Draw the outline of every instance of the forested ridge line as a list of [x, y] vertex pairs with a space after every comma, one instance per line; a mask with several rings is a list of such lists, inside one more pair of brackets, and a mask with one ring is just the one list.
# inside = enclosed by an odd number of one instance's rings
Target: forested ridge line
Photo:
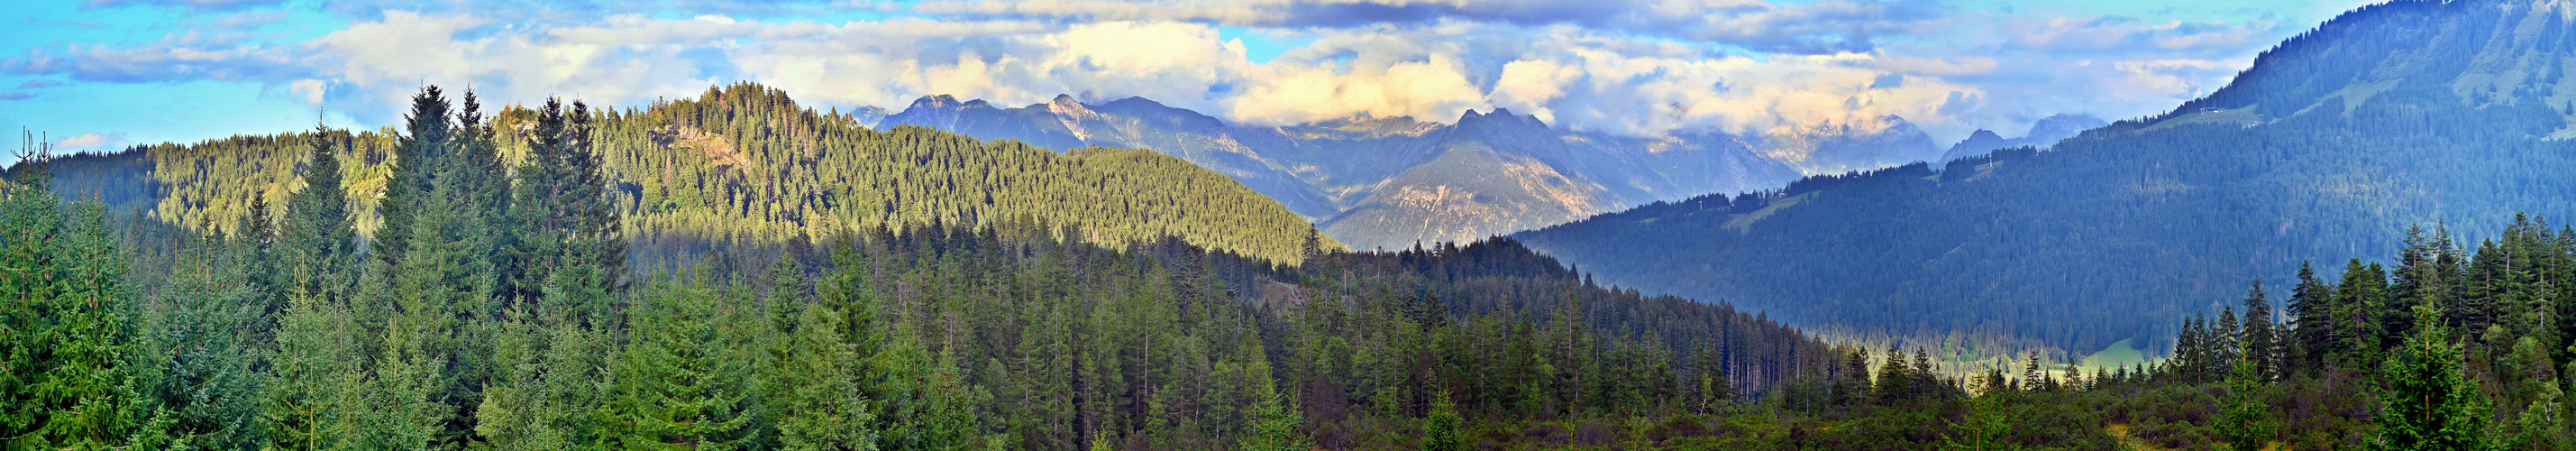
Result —
[[[24, 449], [128, 447], [242, 449], [625, 448], [673, 445], [749, 449], [1380, 449], [1467, 443], [1466, 431], [1522, 424], [1620, 424], [1748, 409], [1783, 381], [1829, 377], [1833, 364], [1855, 353], [1733, 308], [1603, 287], [1506, 239], [1379, 254], [1331, 251], [1307, 229], [1294, 262], [1199, 246], [1175, 235], [1124, 244], [1035, 214], [975, 221], [865, 224], [827, 236], [712, 244], [695, 252], [658, 249], [676, 244], [630, 239], [598, 135], [611, 122], [577, 104], [546, 103], [518, 128], [425, 88], [392, 146], [371, 240], [357, 233], [368, 196], [342, 180], [346, 136], [323, 131], [302, 135], [299, 186], [272, 207], [268, 196], [250, 196], [231, 225], [200, 214], [192, 226], [137, 214], [118, 219], [98, 199], [65, 203], [41, 154], [11, 174], [0, 203], [0, 296], [10, 340], [1, 437]], [[528, 149], [515, 157], [495, 145], [495, 128], [517, 128]], [[1597, 439], [1588, 433], [1514, 439], [1544, 444]]]
[[[1299, 260], [1312, 228], [1294, 213], [1224, 176], [1152, 151], [1091, 147], [1062, 154], [1012, 141], [984, 141], [923, 127], [872, 130], [835, 111], [818, 111], [798, 105], [782, 91], [750, 83], [711, 88], [698, 98], [661, 102], [638, 109], [585, 109], [609, 194], [627, 232], [649, 252], [695, 252], [733, 243], [779, 242], [794, 236], [826, 236], [874, 225], [899, 231], [936, 224], [973, 224], [1005, 220], [1041, 220], [1074, 227], [1092, 241], [1127, 244], [1177, 235], [1188, 242], [1286, 262]], [[374, 207], [388, 192], [393, 169], [419, 121], [402, 126], [368, 131], [329, 130], [223, 138], [199, 143], [138, 146], [117, 153], [64, 156], [52, 162], [63, 193], [74, 198], [94, 195], [120, 213], [139, 209], [182, 227], [230, 227], [245, 218], [254, 199], [266, 202], [272, 216], [298, 188], [306, 142], [318, 135], [329, 141], [343, 165], [341, 179], [358, 210], [359, 235], [373, 238], [383, 220]], [[510, 172], [531, 159], [538, 109], [514, 105], [500, 108], [469, 131], [460, 125], [444, 146], [486, 146], [496, 160], [486, 170]], [[1316, 233], [1317, 244], [1331, 250], [1341, 245]], [[481, 109], [468, 92], [460, 109]]]
[[2566, 4], [2514, 0], [2404, 1], [2361, 7], [2267, 51], [2226, 88], [2155, 117], [2117, 122], [2045, 148], [2004, 149], [1981, 158], [1809, 177], [1777, 190], [1710, 196], [1648, 206], [1514, 235], [1534, 248], [1598, 274], [1607, 283], [1706, 299], [1724, 298], [1803, 327], [1877, 332], [1922, 343], [1955, 336], [2088, 353], [2127, 339], [2155, 353], [2170, 352], [2177, 322], [2209, 299], [2230, 296], [2245, 279], [2289, 279], [2303, 261], [2338, 262], [2401, 246], [2410, 224], [2442, 224], [2479, 233], [2504, 229], [2518, 211], [2564, 220], [2576, 214], [2576, 141], [2566, 140], [2569, 95], [2576, 87], [2563, 68], [2576, 59], [2576, 27], [2567, 27]]

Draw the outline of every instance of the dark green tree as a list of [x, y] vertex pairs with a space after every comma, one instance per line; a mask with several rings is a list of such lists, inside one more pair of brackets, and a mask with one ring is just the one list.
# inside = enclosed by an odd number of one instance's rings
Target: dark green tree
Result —
[[7, 366], [0, 376], [0, 437], [7, 437], [8, 449], [102, 448], [119, 445], [128, 426], [126, 384], [131, 371], [128, 356], [130, 295], [124, 286], [126, 265], [111, 236], [102, 207], [94, 202], [77, 203], [67, 215], [49, 184], [51, 175], [43, 167], [48, 156], [40, 152], [19, 156], [27, 162], [0, 184], [0, 270], [9, 275], [0, 279], [0, 319], [0, 361]]
[[2253, 372], [2260, 380], [2266, 382], [2280, 378], [2283, 373], [2280, 369], [2281, 353], [2276, 324], [2273, 319], [2271, 302], [2263, 288], [2261, 281], [2257, 279], [2252, 283], [2244, 302], [2245, 312], [2238, 341], [2239, 360], [2250, 361], [2254, 364]]
[[2264, 373], [2256, 359], [2238, 359], [2233, 373], [2228, 379], [2230, 386], [2229, 397], [2223, 401], [2224, 412], [2214, 425], [2219, 439], [2227, 443], [2229, 449], [2240, 451], [2263, 450], [2276, 435], [2278, 423], [2261, 392], [2270, 376]]
[[1448, 393], [1444, 392], [1435, 396], [1429, 413], [1423, 420], [1424, 433], [1421, 448], [1425, 451], [1464, 451], [1467, 447], [1464, 425], [1464, 421], [1455, 408]]
[[260, 407], [258, 380], [251, 372], [253, 350], [243, 347], [248, 338], [245, 328], [259, 307], [253, 301], [258, 295], [244, 283], [243, 268], [228, 261], [219, 238], [208, 237], [196, 247], [184, 251], [182, 265], [157, 301], [142, 310], [132, 391], [136, 394], [134, 446], [150, 449], [253, 449], [265, 442], [255, 421]]
[[2379, 396], [2383, 410], [2372, 419], [2377, 424], [2379, 437], [2370, 444], [2375, 450], [2484, 450], [2491, 446], [2486, 415], [2491, 408], [2489, 401], [2463, 373], [2460, 346], [2450, 342], [2451, 338], [2432, 307], [2419, 305], [2415, 308], [2413, 324], [2419, 325], [2400, 348], [2391, 353], [2382, 366]]
[[740, 312], [717, 305], [720, 296], [702, 283], [663, 282], [637, 309], [632, 331], [635, 341], [621, 354], [614, 372], [615, 387], [602, 421], [607, 427], [601, 444], [614, 448], [665, 448], [738, 449], [755, 442], [762, 431], [753, 427], [760, 413], [751, 379], [749, 337], [738, 326], [749, 322]]
[[282, 276], [290, 280], [288, 292], [297, 291], [326, 299], [346, 292], [351, 261], [356, 241], [342, 169], [331, 130], [317, 123], [314, 130], [304, 138], [306, 158], [301, 170], [302, 187], [289, 198], [285, 220], [279, 228], [284, 250]]
[[439, 165], [449, 151], [451, 127], [450, 103], [439, 86], [425, 86], [411, 98], [410, 110], [405, 117], [405, 133], [393, 157], [397, 170], [393, 171], [378, 210], [384, 225], [374, 233], [374, 255], [388, 265], [400, 265], [402, 254], [412, 248], [409, 241], [413, 216], [424, 209], [422, 197], [430, 194]]
[[2302, 262], [2296, 285], [2287, 306], [2288, 314], [2292, 318], [2290, 340], [2299, 352], [2296, 364], [2298, 371], [2313, 374], [2322, 370], [2326, 362], [2325, 356], [2336, 349], [2339, 333], [2335, 319], [2337, 308], [2335, 304], [2334, 287], [2325, 283], [2316, 276], [2310, 264]]

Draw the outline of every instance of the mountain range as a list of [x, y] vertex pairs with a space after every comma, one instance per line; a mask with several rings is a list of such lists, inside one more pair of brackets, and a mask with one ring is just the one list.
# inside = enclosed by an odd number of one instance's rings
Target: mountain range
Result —
[[[1657, 204], [1516, 235], [1531, 246], [1598, 274], [1606, 282], [1707, 299], [1726, 299], [1797, 323], [1927, 338], [1962, 332], [2008, 334], [2086, 352], [2129, 339], [2172, 337], [2181, 318], [2237, 304], [2259, 278], [2278, 296], [2305, 262], [2330, 281], [2354, 260], [2443, 242], [2451, 256], [2487, 238], [2444, 232], [2502, 230], [2519, 212], [2564, 222], [2576, 213], [2576, 117], [2576, 81], [2567, 78], [2576, 41], [2570, 2], [2551, 0], [2398, 1], [2353, 10], [2266, 51], [2227, 86], [2165, 113], [2090, 130], [2046, 148], [2014, 147], [1975, 157], [1978, 146], [2037, 144], [1986, 136], [1960, 144], [1948, 162], [1802, 179], [1782, 190]], [[2418, 284], [2438, 275], [2414, 274]]]
[[1357, 249], [1408, 247], [1418, 243], [1464, 241], [1550, 225], [1633, 206], [1715, 192], [1736, 192], [1776, 187], [1812, 170], [1867, 167], [1933, 158], [1931, 139], [1899, 118], [1889, 117], [1878, 123], [1817, 128], [1776, 136], [1744, 136], [1722, 133], [1676, 133], [1652, 137], [1633, 137], [1559, 129], [1532, 116], [1499, 109], [1487, 112], [1466, 111], [1452, 123], [1427, 122], [1408, 117], [1355, 117], [1289, 126], [1234, 125], [1210, 116], [1137, 97], [1091, 104], [1063, 94], [1046, 103], [1010, 108], [934, 94], [876, 122], [880, 130], [907, 125], [932, 127], [986, 139], [1009, 139], [1055, 149], [1108, 146], [1154, 149], [1227, 175], [1316, 221], [1326, 234]]
[[2077, 136], [2084, 131], [2110, 125], [2100, 119], [2086, 114], [2059, 114], [2044, 118], [2034, 123], [2029, 131], [2019, 138], [2004, 138], [1994, 131], [1983, 129], [1976, 130], [1970, 137], [1952, 146], [1932, 162], [1941, 163], [1971, 157], [1982, 156], [1998, 149], [2021, 147], [2048, 148], [2061, 140]]
[[[1221, 175], [1169, 155], [1133, 149], [1086, 147], [1062, 153], [1018, 143], [979, 140], [954, 133], [915, 127], [880, 132], [860, 125], [861, 113], [834, 115], [799, 105], [781, 89], [739, 82], [639, 110], [595, 110], [591, 140], [625, 233], [642, 248], [679, 255], [739, 244], [777, 243], [801, 237], [823, 241], [851, 231], [982, 224], [1032, 223], [1078, 231], [1084, 241], [1121, 245], [1148, 244], [1167, 238], [1220, 251], [1284, 262], [1339, 247], [1297, 214]], [[306, 146], [319, 141], [340, 152], [358, 234], [371, 236], [385, 219], [374, 212], [376, 199], [383, 197], [406, 136], [386, 131], [335, 131], [235, 137], [190, 144], [162, 144], [48, 159], [44, 167], [67, 198], [96, 198], [118, 213], [143, 211], [150, 218], [206, 232], [233, 231], [260, 215], [255, 207], [266, 206], [270, 218], [300, 186]], [[536, 110], [512, 105], [489, 117], [493, 150], [506, 162], [530, 159]], [[666, 257], [639, 251], [639, 260]]]

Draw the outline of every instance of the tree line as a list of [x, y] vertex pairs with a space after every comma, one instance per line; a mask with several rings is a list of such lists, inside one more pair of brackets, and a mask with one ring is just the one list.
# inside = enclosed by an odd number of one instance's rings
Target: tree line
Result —
[[[775, 242], [795, 236], [828, 236], [865, 227], [897, 229], [1034, 219], [1076, 226], [1087, 240], [1123, 244], [1176, 236], [1198, 245], [1293, 262], [1313, 229], [1302, 218], [1231, 179], [1168, 156], [1138, 149], [1086, 148], [1063, 154], [1013, 141], [984, 141], [919, 126], [872, 130], [845, 114], [800, 106], [783, 92], [753, 83], [711, 87], [701, 97], [663, 101], [639, 109], [582, 108], [608, 199], [628, 235], [639, 241], [646, 260], [675, 258], [728, 245]], [[340, 180], [360, 208], [354, 217], [359, 235], [372, 238], [383, 226], [378, 200], [392, 197], [394, 171], [416, 131], [454, 130], [457, 136], [432, 135], [431, 140], [478, 139], [498, 163], [485, 168], [499, 173], [528, 164], [536, 155], [542, 107], [511, 105], [488, 111], [470, 104], [482, 118], [469, 126], [452, 117], [436, 130], [419, 130], [416, 121], [372, 131], [330, 130], [224, 138], [197, 143], [138, 146], [114, 153], [59, 157], [51, 165], [60, 193], [76, 198], [95, 196], [120, 215], [137, 210], [180, 226], [232, 233], [259, 199], [274, 217], [302, 184], [310, 139], [327, 139], [341, 164]], [[1342, 246], [1315, 233], [1326, 250]]]
[[[864, 223], [834, 233], [708, 244], [659, 241], [635, 230], [605, 142], [614, 120], [575, 101], [486, 118], [472, 93], [454, 101], [433, 86], [420, 92], [381, 162], [347, 161], [352, 135], [320, 129], [304, 135], [284, 198], [249, 190], [229, 225], [210, 215], [117, 214], [99, 199], [66, 202], [43, 155], [12, 169], [0, 206], [0, 256], [9, 377], [0, 380], [1, 434], [12, 449], [525, 449], [681, 447], [735, 449], [1451, 449], [1499, 439], [1543, 443], [1596, 440], [1596, 433], [1496, 437], [1493, 429], [1535, 424], [1624, 424], [1756, 409], [1776, 385], [1825, 376], [1852, 351], [1733, 307], [1605, 286], [1507, 239], [1382, 253], [1343, 253], [1307, 228], [1264, 239], [1297, 243], [1293, 260], [1206, 246], [1170, 230], [1145, 241], [1092, 231], [1104, 220], [1062, 221], [1040, 214]], [[931, 143], [924, 152], [977, 153], [985, 144], [962, 140]], [[384, 168], [380, 186], [349, 180], [356, 165]]]
[[[2090, 353], [2125, 339], [2159, 353], [2170, 351], [2180, 317], [2214, 308], [2206, 300], [2234, 297], [2247, 279], [2289, 280], [2304, 261], [2327, 265], [2402, 247], [2407, 225], [2441, 223], [2481, 233], [2503, 230], [2518, 211], [2563, 218], [2576, 210], [2576, 143], [2550, 137], [2564, 129], [2567, 111], [2545, 94], [2576, 44], [2576, 28], [2553, 26], [2567, 20], [2507, 1], [2404, 1], [2358, 8], [2267, 51], [2229, 86], [2163, 114], [2099, 128], [2046, 149], [2006, 148], [1986, 157], [1809, 178], [1772, 192], [1708, 196], [1640, 208], [1516, 235], [1533, 247], [1598, 273], [1605, 282], [1707, 299], [1724, 298], [1803, 326], [1877, 331], [1922, 343], [1959, 330], [2029, 347]], [[2516, 61], [2529, 69], [2503, 69], [2473, 61]], [[2498, 70], [2537, 74], [2530, 78], [2488, 76]], [[2471, 91], [2457, 80], [2495, 80]], [[1977, 350], [1988, 357], [2019, 350]]]

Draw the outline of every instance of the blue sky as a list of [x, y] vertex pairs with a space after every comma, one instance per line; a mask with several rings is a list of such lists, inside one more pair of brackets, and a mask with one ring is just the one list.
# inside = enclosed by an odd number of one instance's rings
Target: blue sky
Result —
[[819, 108], [900, 107], [931, 93], [1028, 105], [1065, 93], [1100, 102], [1138, 95], [1247, 124], [1290, 124], [1364, 114], [1448, 121], [1467, 109], [1511, 108], [1568, 128], [1633, 135], [1712, 130], [1753, 134], [1832, 125], [1877, 126], [1899, 116], [1947, 141], [1984, 127], [2015, 135], [2037, 118], [2070, 111], [2114, 119], [2149, 114], [2215, 88], [2269, 45], [2363, 3], [2358, 0], [2211, 1], [1927, 0], [1242, 0], [615, 1], [558, 2], [455, 0], [433, 2], [229, 0], [39, 0], [10, 7], [0, 28], [0, 127], [44, 133], [63, 151], [303, 130], [318, 118], [336, 127], [375, 128], [396, 122], [403, 98], [423, 83], [472, 88], [496, 102], [536, 102], [551, 94], [622, 107], [695, 94], [714, 84], [745, 80], [769, 84]]

